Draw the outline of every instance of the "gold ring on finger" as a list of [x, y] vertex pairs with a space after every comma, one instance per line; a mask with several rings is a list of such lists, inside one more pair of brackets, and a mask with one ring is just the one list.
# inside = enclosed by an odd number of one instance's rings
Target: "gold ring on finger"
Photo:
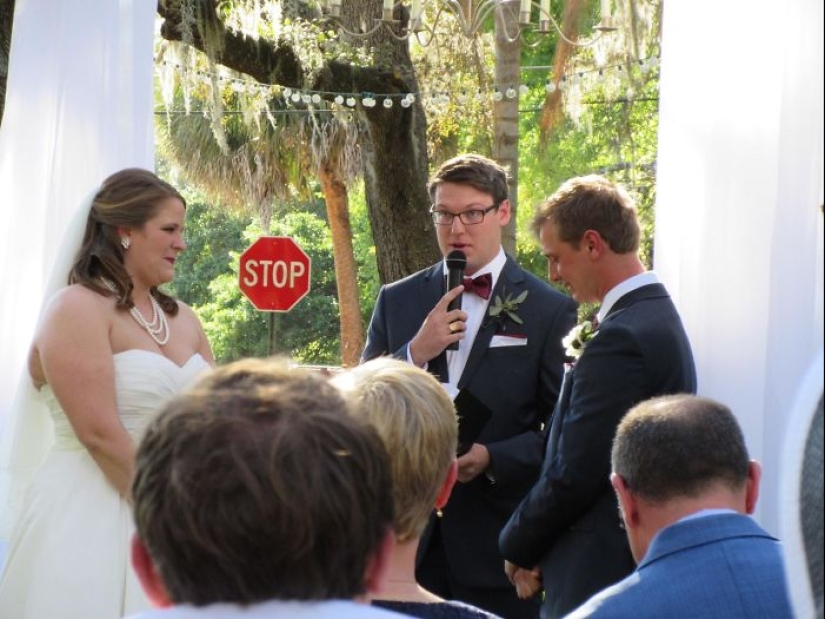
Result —
[[459, 331], [460, 330], [460, 326], [457, 321], [452, 323], [450, 323], [449, 328], [451, 333], [455, 333]]

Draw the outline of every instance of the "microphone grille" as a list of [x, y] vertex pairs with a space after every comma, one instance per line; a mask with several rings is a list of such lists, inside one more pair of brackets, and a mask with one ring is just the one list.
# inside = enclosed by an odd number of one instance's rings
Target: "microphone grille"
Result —
[[446, 258], [446, 262], [448, 269], [458, 269], [463, 270], [466, 266], [467, 261], [466, 256], [464, 252], [460, 250], [453, 250], [448, 254]]

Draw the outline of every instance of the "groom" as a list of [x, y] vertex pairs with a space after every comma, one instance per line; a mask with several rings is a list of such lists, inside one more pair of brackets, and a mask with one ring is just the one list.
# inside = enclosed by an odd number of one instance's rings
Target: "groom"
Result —
[[577, 362], [568, 369], [551, 422], [541, 477], [513, 514], [500, 536], [500, 548], [507, 561], [504, 569], [524, 598], [537, 594], [539, 587], [535, 568], [539, 565], [545, 593], [541, 619], [560, 617], [588, 599], [593, 594], [629, 574], [635, 566], [619, 517], [618, 506], [609, 481], [611, 443], [620, 420], [633, 405], [658, 395], [696, 391], [696, 374], [691, 348], [676, 308], [654, 272], [646, 272], [638, 256], [640, 230], [635, 208], [627, 192], [602, 177], [590, 176], [568, 180], [539, 210], [533, 223], [548, 262], [549, 278], [564, 284], [578, 302], [601, 302], [596, 331], [583, 330], [575, 343]]
[[[439, 378], [455, 399], [460, 418], [459, 439], [467, 451], [458, 459], [459, 480], [441, 518], [433, 518], [420, 543], [416, 577], [422, 586], [444, 598], [464, 601], [509, 619], [534, 618], [538, 616], [538, 600], [519, 600], [502, 571], [497, 538], [509, 515], [537, 478], [543, 455], [542, 428], [557, 397], [565, 358], [561, 340], [575, 322], [575, 303], [517, 265], [501, 248], [502, 229], [511, 218], [506, 173], [496, 162], [476, 155], [462, 155], [443, 164], [430, 181], [429, 189], [439, 245], [444, 257], [458, 249], [466, 255], [465, 275], [478, 279], [482, 286], [465, 284], [461, 309], [449, 309], [450, 302], [463, 291], [461, 285], [445, 293], [445, 261], [382, 288], [375, 307], [362, 360], [388, 354], [426, 368]], [[446, 350], [452, 343], [458, 343], [458, 350]]]

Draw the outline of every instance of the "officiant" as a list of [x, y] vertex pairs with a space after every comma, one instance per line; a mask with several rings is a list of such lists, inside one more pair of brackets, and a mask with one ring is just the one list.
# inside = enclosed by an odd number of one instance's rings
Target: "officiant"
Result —
[[[470, 153], [447, 161], [436, 171], [428, 186], [439, 247], [446, 260], [380, 289], [361, 361], [388, 354], [427, 369], [439, 379], [455, 401], [459, 416], [459, 481], [447, 506], [433, 516], [419, 547], [416, 576], [421, 586], [446, 599], [464, 601], [509, 619], [537, 618], [538, 600], [520, 600], [501, 569], [502, 560], [497, 543], [499, 532], [538, 476], [543, 456], [542, 430], [558, 396], [566, 356], [561, 341], [575, 323], [576, 303], [521, 267], [501, 248], [502, 230], [511, 219], [506, 171], [494, 161]], [[460, 257], [465, 283], [448, 289], [448, 258]]]

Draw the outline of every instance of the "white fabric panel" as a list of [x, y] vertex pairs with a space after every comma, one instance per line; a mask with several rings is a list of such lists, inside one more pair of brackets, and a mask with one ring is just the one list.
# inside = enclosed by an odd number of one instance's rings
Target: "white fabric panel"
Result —
[[[0, 279], [3, 291], [0, 302], [0, 388], [1, 467], [7, 464], [15, 428], [10, 413], [17, 384], [26, 384], [23, 377], [26, 355], [63, 233], [81, 209], [88, 209], [88, 197], [105, 177], [119, 169], [132, 166], [153, 169], [152, 66], [155, 3], [138, 0], [17, 0], [12, 38], [6, 105], [0, 136]], [[56, 281], [64, 284], [67, 271], [64, 263]], [[0, 496], [2, 500], [4, 479], [0, 476]]]
[[693, 0], [668, 3], [664, 12], [657, 198], [655, 267], [681, 310], [696, 356], [700, 393], [728, 404], [742, 423], [752, 455], [763, 462], [764, 476], [757, 517], [774, 534], [778, 529], [778, 494], [781, 451], [788, 413], [807, 367], [823, 345], [823, 9], [822, 0], [789, 0], [781, 5], [765, 0]]

